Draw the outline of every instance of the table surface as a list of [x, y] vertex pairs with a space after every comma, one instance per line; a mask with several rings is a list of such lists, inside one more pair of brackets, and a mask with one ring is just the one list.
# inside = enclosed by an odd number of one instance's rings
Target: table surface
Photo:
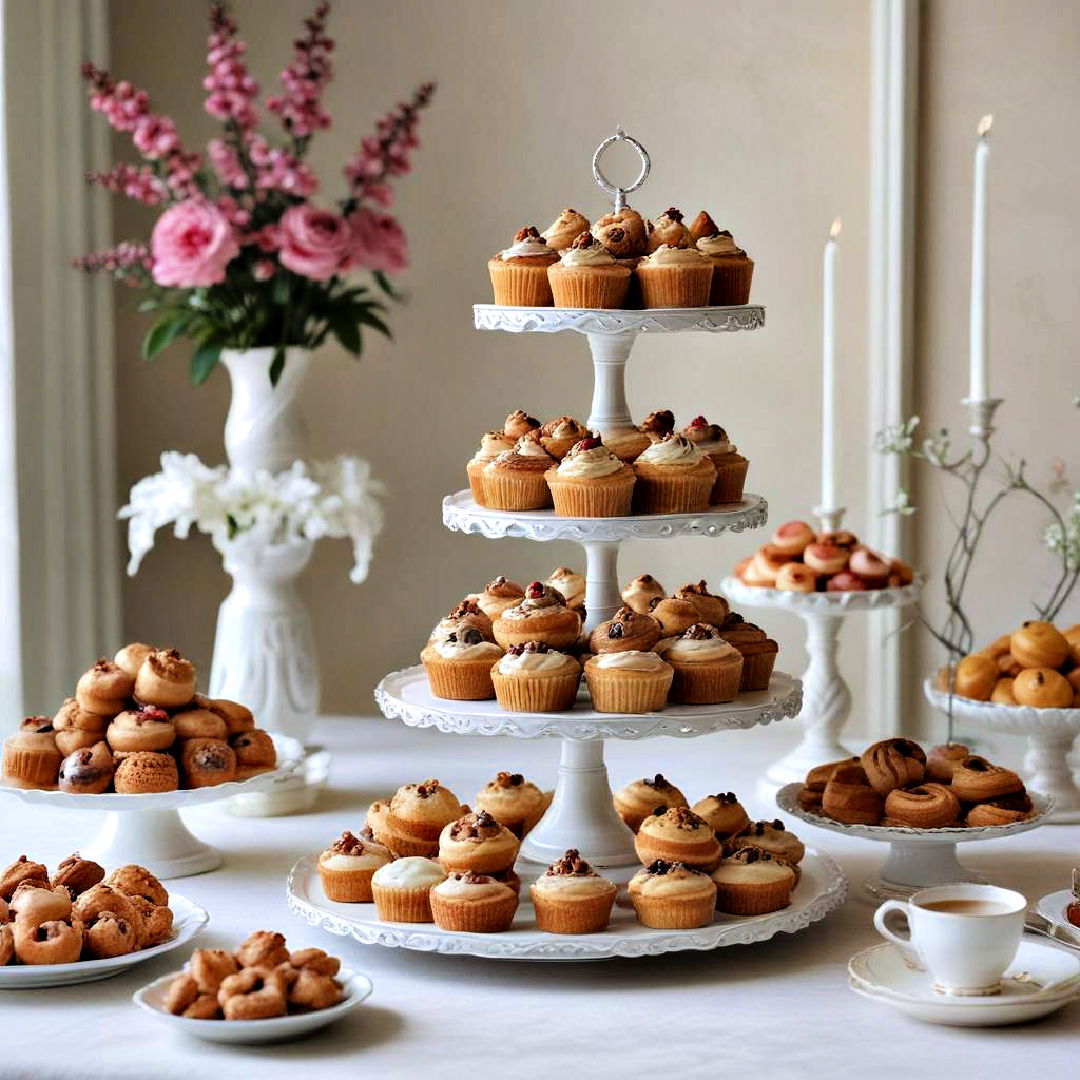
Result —
[[[1021, 1027], [967, 1030], [921, 1024], [856, 995], [846, 986], [846, 962], [853, 953], [880, 941], [871, 924], [871, 908], [857, 898], [858, 885], [883, 858], [883, 846], [801, 826], [803, 840], [834, 855], [848, 875], [852, 893], [844, 907], [805, 931], [763, 943], [655, 958], [574, 964], [525, 963], [438, 956], [359, 945], [311, 928], [287, 911], [285, 873], [300, 856], [323, 849], [344, 828], [359, 828], [367, 804], [404, 784], [436, 775], [466, 803], [497, 770], [521, 771], [544, 787], [554, 785], [559, 747], [554, 740], [523, 741], [414, 731], [382, 719], [326, 718], [316, 734], [333, 755], [330, 783], [314, 812], [287, 818], [239, 819], [217, 805], [184, 812], [191, 829], [227, 854], [222, 870], [172, 883], [176, 890], [208, 908], [212, 921], [200, 944], [232, 948], [255, 928], [286, 932], [291, 947], [322, 946], [371, 977], [375, 989], [370, 1001], [350, 1018], [304, 1041], [267, 1048], [224, 1047], [188, 1040], [138, 1010], [129, 999], [134, 990], [180, 965], [176, 958], [151, 961], [116, 979], [80, 987], [0, 992], [0, 1078], [172, 1078], [295, 1077], [298, 1066], [319, 1077], [414, 1077], [427, 1066], [442, 1076], [490, 1075], [509, 1066], [516, 1077], [550, 1077], [555, 1070], [606, 1078], [655, 1067], [661, 1077], [736, 1076], [774, 1077], [1033, 1076], [1046, 1080], [1075, 1075], [1080, 1004], [1074, 1003], [1043, 1021]], [[744, 732], [726, 732], [700, 739], [607, 743], [607, 758], [614, 784], [662, 770], [693, 800], [716, 790], [735, 790], [754, 815], [773, 817], [776, 810], [755, 801], [755, 780], [767, 763], [793, 745], [792, 723]], [[1031, 900], [1066, 886], [1080, 847], [1080, 826], [1053, 826], [961, 849], [961, 859], [996, 882], [1023, 890]], [[96, 831], [98, 813], [46, 809], [4, 800], [0, 802], [0, 864], [25, 853], [53, 865]]]

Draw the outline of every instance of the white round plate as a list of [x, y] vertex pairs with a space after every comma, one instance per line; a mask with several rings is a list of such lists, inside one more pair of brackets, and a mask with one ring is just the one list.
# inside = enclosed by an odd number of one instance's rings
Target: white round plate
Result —
[[1053, 807], [1053, 800], [1036, 792], [1028, 792], [1034, 806], [1032, 816], [1025, 820], [1011, 825], [970, 828], [965, 826], [925, 829], [847, 824], [801, 809], [795, 800], [803, 784], [796, 782], [785, 786], [778, 791], [775, 801], [781, 810], [814, 826], [858, 838], [892, 843], [907, 846], [970, 842], [1009, 836], [1038, 827]]
[[174, 950], [192, 941], [208, 924], [209, 916], [206, 910], [177, 893], [170, 893], [169, 905], [174, 915], [172, 936], [161, 944], [120, 957], [56, 965], [6, 965], [0, 968], [0, 990], [17, 990], [71, 985], [97, 981], [113, 977], [141, 963]]
[[[511, 930], [503, 933], [488, 934], [445, 931], [432, 924], [389, 923], [378, 920], [374, 904], [342, 904], [325, 899], [314, 856], [307, 856], [294, 866], [289, 876], [287, 902], [291, 911], [314, 926], [359, 942], [429, 952], [511, 960], [542, 961], [579, 961], [654, 956], [674, 951], [703, 950], [766, 940], [779, 933], [794, 933], [821, 919], [845, 901], [847, 883], [838, 865], [828, 855], [808, 849], [801, 866], [803, 874], [787, 909], [761, 916], [742, 918], [720, 915], [705, 928], [681, 931], [656, 930], [641, 926], [622, 887], [608, 929], [594, 934], [560, 935], [539, 931], [529, 896], [529, 884], [544, 869], [539, 864], [518, 862], [517, 870], [522, 879], [521, 901]], [[621, 872], [624, 878], [633, 873], [631, 869]], [[618, 870], [608, 875], [619, 879]]]
[[1068, 920], [1065, 913], [1067, 905], [1076, 899], [1071, 889], [1063, 889], [1042, 897], [1037, 903], [1036, 908], [1037, 912], [1065, 936], [1066, 940], [1074, 942], [1080, 942], [1080, 928]]
[[113, 792], [98, 794], [71, 794], [59, 790], [25, 789], [10, 787], [0, 783], [0, 794], [12, 796], [24, 802], [73, 809], [91, 809], [111, 812], [172, 810], [219, 802], [238, 794], [270, 790], [277, 784], [281, 783], [302, 763], [304, 755], [302, 744], [296, 739], [278, 734], [272, 734], [278, 757], [278, 766], [271, 772], [261, 774], [244, 781], [235, 781], [211, 787], [192, 789], [179, 789], [165, 793], [121, 794]]
[[[951, 698], [953, 716], [963, 721], [979, 723], [990, 729], [1015, 734], [1037, 735], [1045, 734], [1080, 735], [1080, 708], [1058, 709], [1003, 705], [987, 701], [978, 701], [953, 694]], [[924, 692], [929, 702], [943, 712], [949, 709], [950, 694], [935, 687], [933, 678], [924, 681]]]
[[145, 1011], [177, 1031], [189, 1036], [210, 1042], [241, 1045], [255, 1045], [281, 1042], [302, 1037], [332, 1024], [359, 1006], [372, 993], [372, 984], [367, 977], [343, 966], [337, 976], [344, 990], [343, 1000], [330, 1008], [283, 1017], [246, 1021], [203, 1020], [174, 1016], [164, 1008], [170, 982], [181, 972], [173, 972], [156, 980], [133, 995], [133, 1001]]
[[482, 535], [490, 539], [521, 538], [543, 541], [560, 539], [613, 542], [634, 539], [664, 539], [679, 536], [700, 536], [713, 537], [765, 526], [768, 514], [768, 503], [762, 496], [746, 493], [740, 503], [718, 505], [701, 514], [664, 514], [601, 518], [573, 518], [556, 516], [552, 509], [510, 512], [483, 507], [476, 503], [468, 488], [443, 498], [443, 524], [452, 531]]
[[534, 308], [477, 304], [473, 307], [475, 328], [513, 332], [556, 332], [568, 330], [591, 334], [652, 333], [697, 331], [716, 332], [758, 329], [765, 323], [765, 307], [758, 305], [719, 307], [644, 309], [638, 310], [608, 309], [571, 309], [550, 307]]
[[734, 702], [715, 705], [670, 706], [659, 712], [636, 715], [595, 712], [586, 696], [570, 711], [562, 713], [517, 713], [504, 711], [495, 700], [461, 701], [436, 698], [432, 693], [423, 667], [419, 665], [386, 675], [374, 691], [375, 700], [386, 717], [397, 718], [410, 727], [434, 727], [443, 732], [463, 734], [508, 735], [523, 738], [553, 737], [582, 740], [613, 738], [640, 739], [661, 736], [692, 737], [730, 729], [744, 729], [796, 716], [802, 701], [802, 681], [784, 673], [775, 671], [766, 691], [740, 693]]
[[1023, 938], [1013, 962], [1004, 974], [1001, 994], [993, 997], [949, 997], [933, 993], [930, 974], [911, 965], [897, 947], [891, 944], [876, 945], [856, 954], [848, 964], [849, 984], [857, 993], [927, 1022], [955, 1026], [998, 1026], [1029, 1021], [1049, 1014], [1080, 994], [1080, 959], [1064, 950]]
[[799, 593], [747, 585], [731, 575], [721, 582], [721, 592], [729, 599], [744, 605], [792, 610], [800, 614], [808, 612], [821, 614], [840, 615], [906, 606], [916, 602], [924, 585], [920, 579], [907, 586], [868, 591]]

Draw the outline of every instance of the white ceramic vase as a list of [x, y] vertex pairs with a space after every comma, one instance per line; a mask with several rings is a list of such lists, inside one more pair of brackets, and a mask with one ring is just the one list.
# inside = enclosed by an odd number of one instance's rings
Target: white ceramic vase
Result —
[[[308, 745], [318, 708], [319, 682], [311, 619], [294, 585], [311, 558], [313, 543], [301, 540], [268, 546], [240, 536], [223, 552], [225, 570], [233, 578], [233, 588], [219, 609], [209, 690], [211, 695], [240, 701], [252, 709], [260, 727], [291, 736]], [[274, 349], [261, 348], [249, 350], [222, 350], [221, 359], [232, 380], [232, 398], [225, 426], [225, 443], [229, 464], [235, 469], [280, 472], [307, 455], [307, 429], [297, 403], [312, 361], [309, 349], [288, 348], [284, 370], [276, 386], [271, 385], [269, 375]]]

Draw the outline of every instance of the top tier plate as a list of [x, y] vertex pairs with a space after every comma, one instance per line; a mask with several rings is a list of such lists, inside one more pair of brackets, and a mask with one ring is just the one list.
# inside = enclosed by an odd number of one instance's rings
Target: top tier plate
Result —
[[697, 331], [718, 332], [759, 329], [765, 323], [765, 307], [757, 305], [691, 308], [665, 308], [634, 310], [602, 309], [573, 309], [549, 307], [534, 308], [476, 304], [474, 308], [474, 324], [477, 329], [500, 330], [514, 333], [527, 332], [557, 332], [568, 330], [589, 334], [658, 333]]

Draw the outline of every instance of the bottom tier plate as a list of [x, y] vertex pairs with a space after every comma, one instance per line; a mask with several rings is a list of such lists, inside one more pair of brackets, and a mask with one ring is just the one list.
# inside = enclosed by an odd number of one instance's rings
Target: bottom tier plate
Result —
[[[346, 904], [329, 901], [322, 890], [314, 855], [303, 858], [293, 868], [288, 879], [288, 909], [314, 926], [361, 943], [447, 954], [476, 956], [492, 959], [535, 961], [583, 961], [654, 956], [670, 952], [693, 950], [702, 951], [724, 946], [756, 943], [780, 934], [797, 932], [820, 920], [843, 903], [847, 892], [846, 880], [839, 866], [826, 854], [808, 849], [802, 866], [802, 877], [788, 908], [767, 915], [745, 918], [720, 915], [706, 927], [687, 931], [653, 930], [638, 923], [624, 886], [620, 890], [608, 929], [589, 935], [556, 935], [538, 930], [528, 888], [540, 869], [535, 863], [519, 862], [517, 870], [522, 879], [522, 896], [513, 927], [505, 933], [483, 934], [442, 930], [433, 924], [386, 923], [378, 920], [374, 904]], [[608, 875], [621, 881], [632, 871], [615, 872]]]

